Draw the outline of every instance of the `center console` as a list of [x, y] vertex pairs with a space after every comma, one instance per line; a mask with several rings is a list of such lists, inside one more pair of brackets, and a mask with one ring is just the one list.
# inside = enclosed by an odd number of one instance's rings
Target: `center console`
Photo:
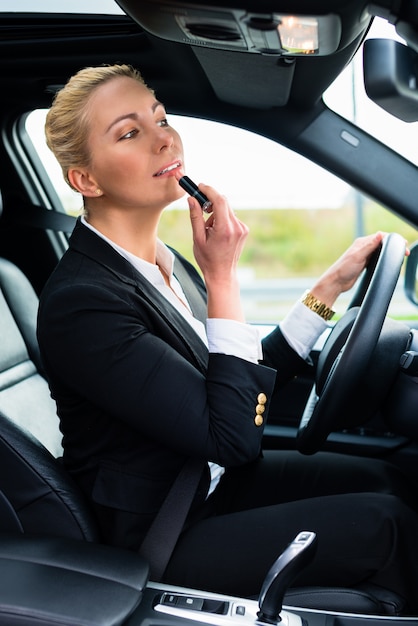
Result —
[[148, 564], [139, 555], [129, 551], [91, 543], [50, 537], [32, 537], [22, 534], [0, 534], [0, 626], [200, 626], [204, 624], [220, 626], [405, 626], [418, 623], [417, 618], [383, 616], [293, 607], [281, 604], [287, 585], [298, 569], [313, 553], [316, 538], [313, 533], [302, 532], [278, 558], [267, 575], [258, 600], [253, 600], [167, 585], [150, 581]]
[[[258, 616], [259, 606], [257, 601], [203, 592], [149, 582], [145, 590], [142, 601], [130, 619], [126, 622], [126, 626], [195, 626], [203, 624], [210, 624], [214, 626], [261, 626]], [[283, 606], [279, 619], [278, 624], [285, 626], [407, 626], [418, 623], [416, 617], [403, 617], [379, 616], [343, 613]]]

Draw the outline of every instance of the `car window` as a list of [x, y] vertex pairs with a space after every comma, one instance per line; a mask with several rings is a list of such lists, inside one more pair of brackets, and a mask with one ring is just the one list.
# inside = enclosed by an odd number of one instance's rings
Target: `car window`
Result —
[[[262, 323], [273, 323], [284, 316], [290, 306], [312, 282], [350, 243], [355, 236], [376, 230], [399, 231], [410, 241], [416, 232], [386, 210], [352, 190], [348, 185], [308, 160], [273, 142], [243, 130], [208, 121], [169, 115], [169, 121], [181, 134], [185, 148], [187, 174], [195, 181], [210, 184], [227, 196], [231, 205], [243, 221], [249, 225], [250, 233], [240, 263], [241, 281], [247, 316], [250, 321]], [[78, 216], [82, 207], [81, 196], [70, 189], [63, 179], [59, 166], [46, 146], [42, 130], [46, 111], [40, 110], [28, 115], [26, 128], [67, 213]], [[162, 219], [160, 233], [163, 240], [176, 246], [178, 250], [193, 262], [187, 201], [183, 199], [172, 204]], [[400, 302], [405, 311], [397, 311], [397, 315], [411, 315], [416, 313], [405, 299], [400, 288]], [[341, 310], [346, 305], [342, 296]]]
[[[237, 209], [318, 208], [333, 208], [342, 204], [350, 189], [348, 185], [333, 175], [301, 156], [267, 139], [241, 129], [210, 121], [171, 115], [168, 121], [181, 135], [184, 146], [187, 173], [195, 181], [210, 184], [226, 194], [232, 206]], [[46, 146], [43, 129], [45, 121], [46, 110], [38, 110], [31, 113], [26, 119], [26, 130], [61, 199], [66, 213], [77, 213], [81, 207], [81, 196], [70, 189], [63, 179], [59, 165]], [[176, 203], [175, 207], [188, 208], [185, 199]], [[302, 170], [304, 185], [298, 182]]]

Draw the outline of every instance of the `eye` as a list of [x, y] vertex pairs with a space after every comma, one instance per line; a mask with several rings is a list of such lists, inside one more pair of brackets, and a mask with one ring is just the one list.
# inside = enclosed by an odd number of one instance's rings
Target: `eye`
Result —
[[138, 134], [138, 130], [136, 129], [132, 129], [121, 137], [120, 140], [131, 139], [137, 135]]
[[158, 125], [161, 127], [167, 127], [169, 126], [169, 122], [168, 122], [167, 118], [164, 118], [158, 122]]

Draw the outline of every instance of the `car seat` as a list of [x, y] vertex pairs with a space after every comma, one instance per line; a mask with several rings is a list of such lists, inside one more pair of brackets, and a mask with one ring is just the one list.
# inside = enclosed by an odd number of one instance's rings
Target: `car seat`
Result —
[[31, 284], [18, 267], [6, 259], [0, 258], [0, 506], [3, 514], [0, 518], [0, 530], [11, 530], [14, 526], [22, 532], [39, 533], [97, 541], [99, 537], [97, 526], [88, 507], [71, 478], [58, 460], [62, 453], [61, 438], [55, 404], [50, 395], [47, 383], [43, 375], [36, 335], [36, 322], [38, 298]]

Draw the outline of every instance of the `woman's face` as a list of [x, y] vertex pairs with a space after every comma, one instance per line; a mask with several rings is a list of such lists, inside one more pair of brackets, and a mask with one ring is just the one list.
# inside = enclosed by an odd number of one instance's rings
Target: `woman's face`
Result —
[[87, 108], [89, 132], [88, 142], [91, 158], [89, 173], [103, 193], [103, 199], [113, 206], [157, 208], [161, 209], [171, 202], [183, 196], [184, 192], [178, 184], [177, 179], [184, 174], [182, 142], [177, 132], [168, 124], [164, 107], [147, 87], [128, 77], [117, 77], [103, 84], [94, 91]]

